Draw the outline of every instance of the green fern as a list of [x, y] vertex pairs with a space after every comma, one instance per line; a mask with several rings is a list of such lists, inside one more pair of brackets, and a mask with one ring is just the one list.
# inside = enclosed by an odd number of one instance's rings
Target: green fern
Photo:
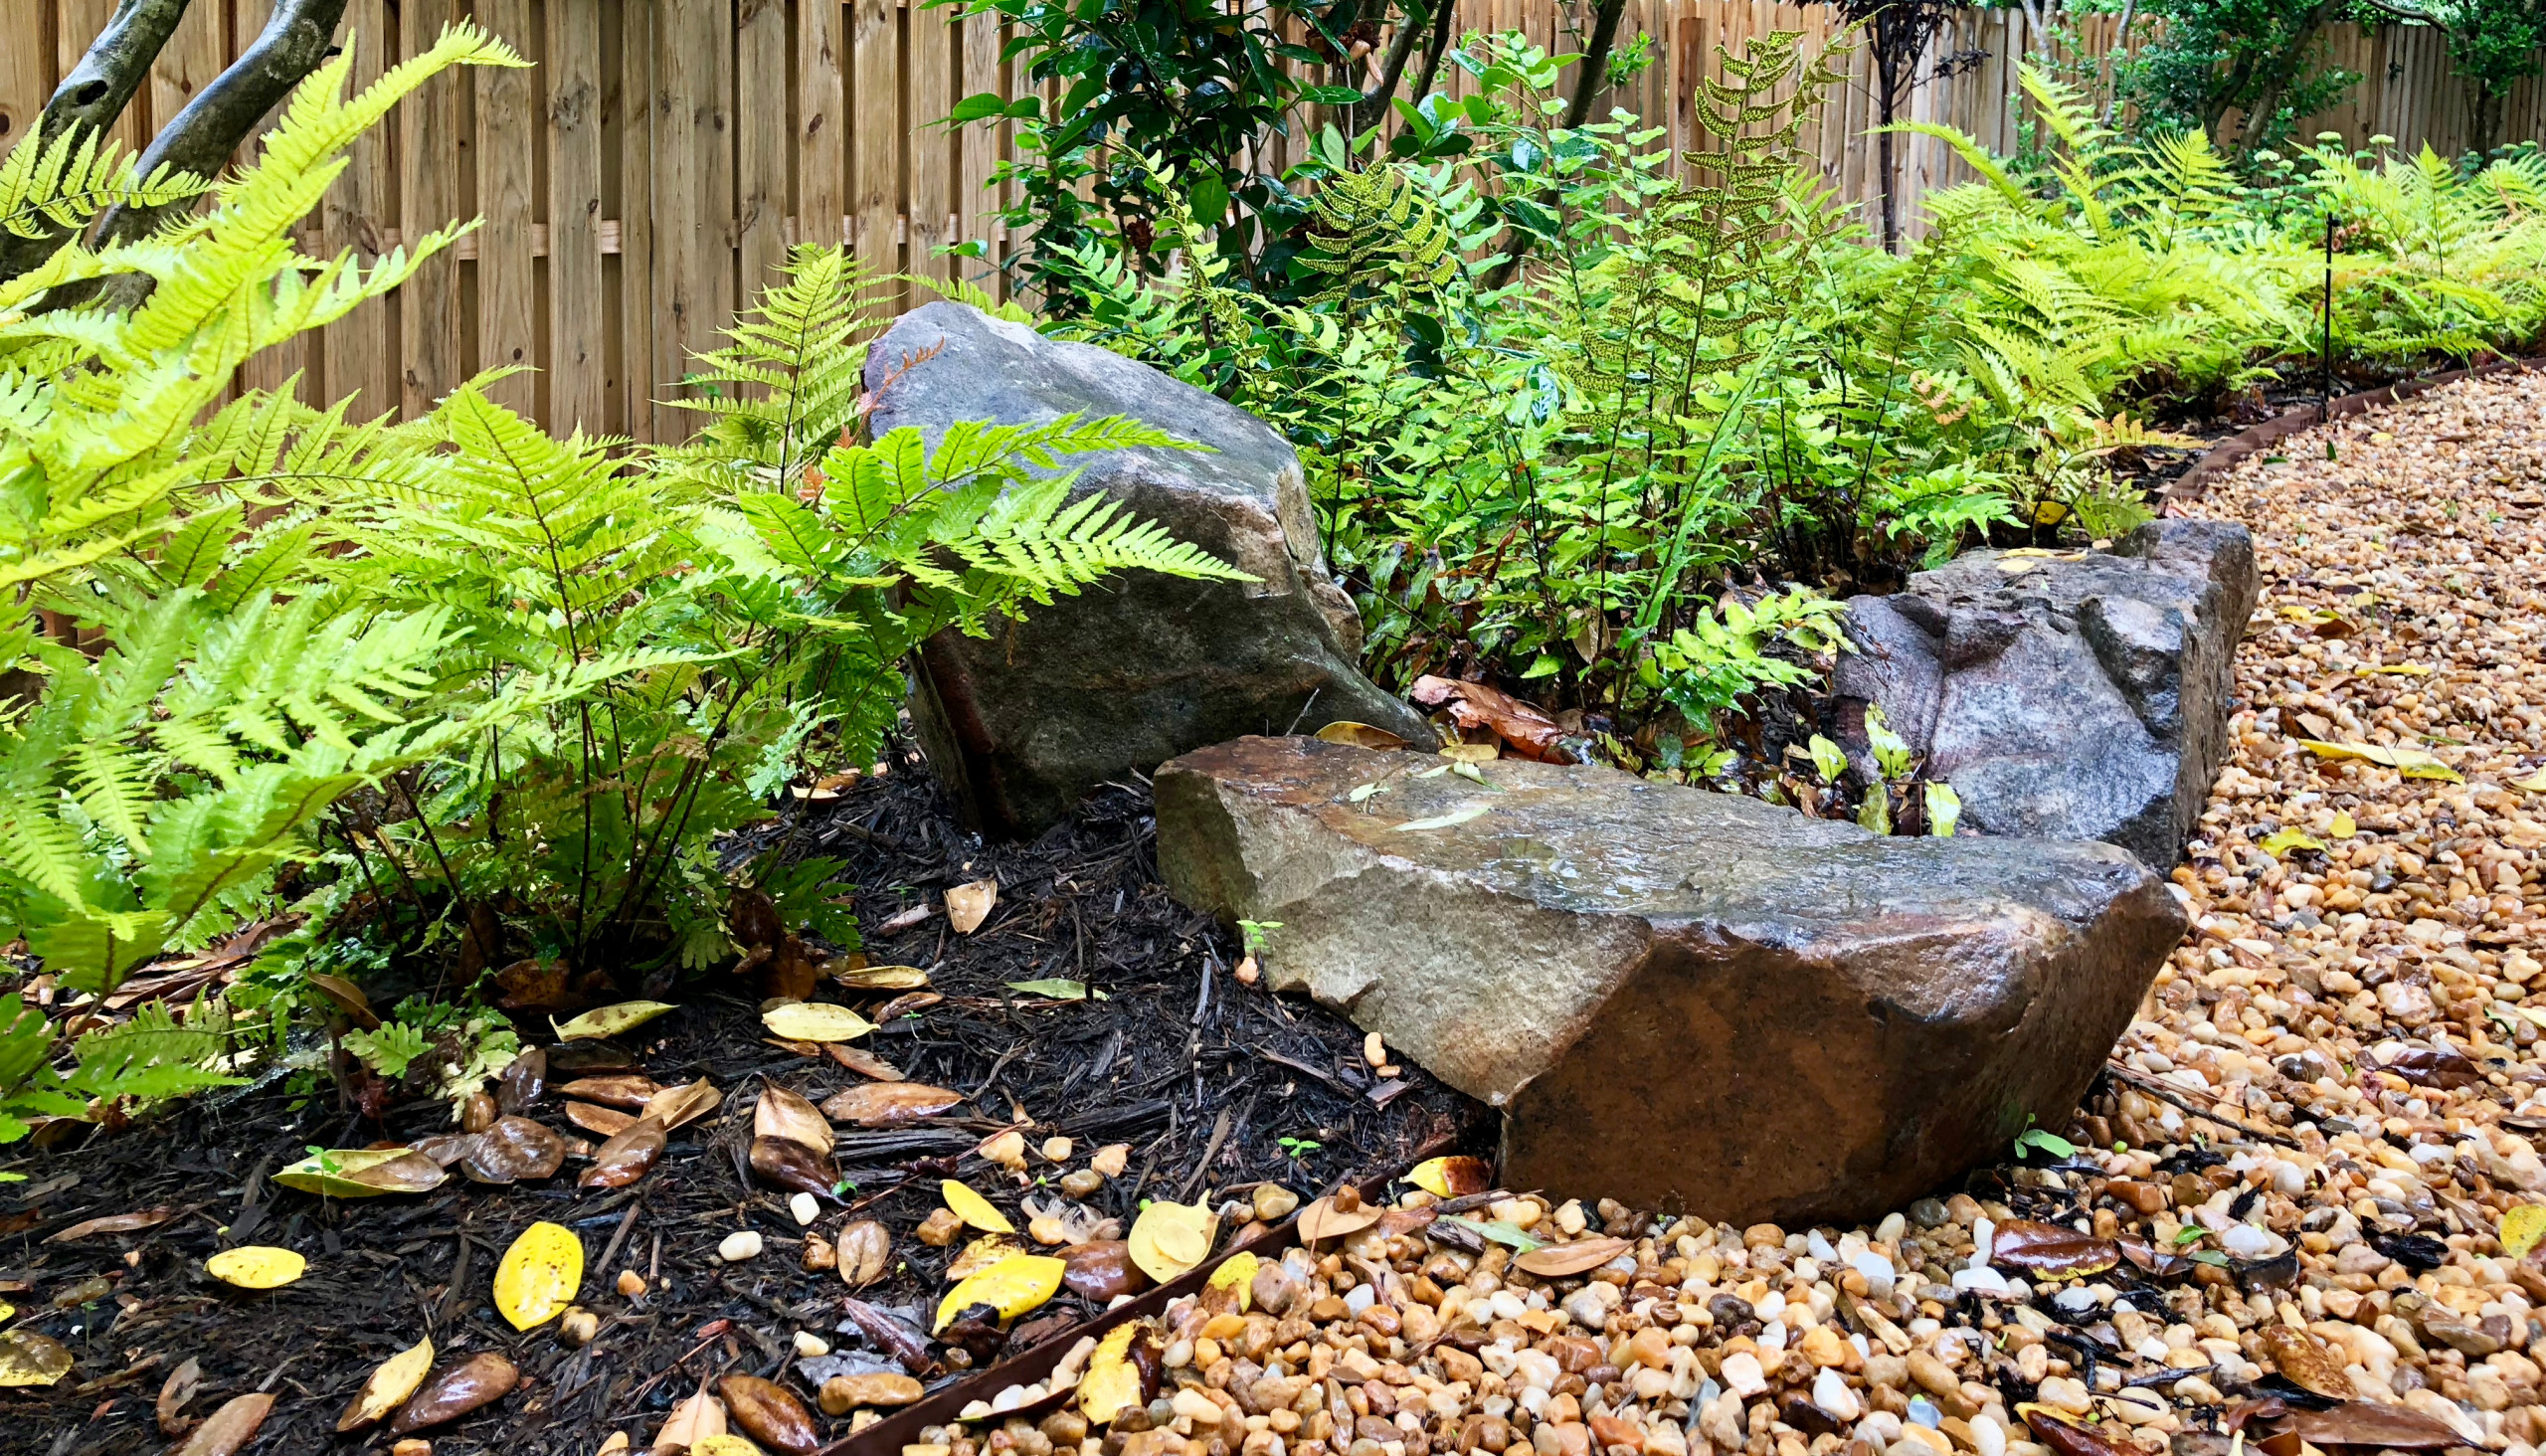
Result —
[[87, 127], [72, 127], [45, 143], [39, 133], [32, 133], [0, 160], [0, 230], [26, 238], [43, 238], [50, 229], [78, 230], [111, 207], [164, 207], [208, 190], [202, 179], [164, 167], [144, 179], [118, 143]]

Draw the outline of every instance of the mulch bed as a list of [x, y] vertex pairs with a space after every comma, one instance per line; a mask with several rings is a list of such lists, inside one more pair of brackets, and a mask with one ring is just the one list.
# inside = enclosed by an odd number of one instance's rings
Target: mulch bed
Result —
[[[481, 1350], [502, 1353], [523, 1370], [524, 1386], [457, 1425], [427, 1431], [440, 1455], [586, 1456], [621, 1428], [643, 1450], [667, 1407], [718, 1374], [745, 1372], [793, 1382], [793, 1334], [812, 1330], [845, 1353], [840, 1276], [807, 1271], [786, 1197], [746, 1174], [753, 1105], [765, 1080], [819, 1099], [863, 1079], [770, 1043], [744, 982], [712, 977], [626, 1045], [636, 1064], [665, 1086], [704, 1075], [726, 1094], [720, 1111], [675, 1133], [663, 1162], [630, 1189], [576, 1193], [577, 1162], [543, 1183], [490, 1186], [455, 1180], [429, 1195], [343, 1202], [280, 1188], [265, 1177], [305, 1151], [449, 1130], [448, 1109], [435, 1102], [393, 1107], [383, 1129], [339, 1108], [331, 1088], [297, 1099], [279, 1085], [179, 1107], [161, 1120], [48, 1154], [8, 1149], [27, 1183], [0, 1186], [0, 1302], [19, 1305], [16, 1324], [62, 1340], [80, 1364], [52, 1388], [0, 1390], [0, 1450], [62, 1456], [165, 1450], [152, 1403], [168, 1373], [191, 1357], [204, 1372], [192, 1415], [253, 1389], [279, 1397], [251, 1451], [386, 1450], [386, 1436], [334, 1437], [334, 1421], [378, 1362], [430, 1334], [441, 1366]], [[922, 770], [868, 782], [815, 813], [798, 837], [802, 851], [844, 858], [862, 924], [873, 926], [960, 883], [997, 876], [999, 906], [973, 936], [953, 935], [941, 913], [866, 947], [874, 963], [926, 966], [943, 1001], [861, 1042], [918, 1081], [963, 1091], [967, 1104], [916, 1129], [841, 1133], [837, 1153], [853, 1211], [894, 1231], [894, 1269], [858, 1294], [875, 1306], [933, 1312], [951, 1254], [908, 1236], [935, 1206], [940, 1178], [964, 1177], [1024, 1227], [1018, 1181], [970, 1153], [984, 1137], [1025, 1117], [1029, 1145], [1057, 1135], [1075, 1140], [1074, 1169], [1103, 1143], [1131, 1144], [1128, 1170], [1085, 1201], [1128, 1226], [1143, 1197], [1201, 1198], [1273, 1180], [1305, 1195], [1399, 1169], [1416, 1157], [1491, 1141], [1488, 1111], [1416, 1070], [1382, 1083], [1362, 1064], [1362, 1033], [1339, 1015], [1238, 984], [1230, 937], [1170, 899], [1159, 882], [1146, 790], [1108, 786], [1070, 821], [1030, 845], [985, 845], [963, 831]], [[491, 1306], [490, 1275], [516, 1234], [540, 1218], [576, 1227], [589, 1253], [580, 1302], [605, 1321], [591, 1347], [570, 1351], [548, 1327], [517, 1335]], [[236, 1292], [202, 1272], [206, 1256], [243, 1241], [291, 1247], [310, 1259], [301, 1281], [270, 1294]], [[74, 1222], [160, 1206], [184, 1211], [150, 1230], [48, 1243]], [[1005, 989], [1008, 982], [1080, 979], [1104, 998], [1061, 1002]], [[712, 1258], [723, 1237], [748, 1226], [764, 1233], [769, 1251], [733, 1267]], [[636, 1301], [619, 1296], [613, 1282], [630, 1267], [670, 1284]], [[530, 1115], [573, 1137], [552, 1091]], [[1096, 1313], [1066, 1292], [1038, 1315]], [[827, 1206], [815, 1230], [835, 1234], [842, 1210]], [[524, 1017], [525, 1045], [551, 1039]]]

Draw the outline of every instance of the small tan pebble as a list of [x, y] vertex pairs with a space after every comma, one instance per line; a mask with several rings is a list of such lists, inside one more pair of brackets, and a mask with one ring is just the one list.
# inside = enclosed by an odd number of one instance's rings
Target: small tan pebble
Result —
[[1067, 1137], [1055, 1136], [1044, 1141], [1040, 1150], [1042, 1156], [1047, 1162], [1058, 1163], [1066, 1162], [1073, 1154], [1073, 1140]]
[[849, 1425], [849, 1434], [857, 1434], [878, 1423], [884, 1418], [880, 1412], [871, 1408], [860, 1407], [852, 1413]]
[[986, 1141], [979, 1150], [980, 1156], [988, 1161], [1015, 1172], [1022, 1172], [1026, 1166], [1024, 1137], [1021, 1131], [1009, 1129]]
[[625, 1431], [614, 1431], [596, 1452], [594, 1456], [614, 1456], [631, 1448], [631, 1439]]
[[947, 1247], [958, 1237], [964, 1226], [961, 1218], [950, 1209], [941, 1206], [932, 1210], [925, 1220], [914, 1230], [914, 1235], [921, 1243], [933, 1247]]
[[598, 1336], [600, 1325], [599, 1317], [592, 1311], [579, 1307], [569, 1307], [560, 1318], [558, 1330], [561, 1340], [573, 1347], [583, 1347]]
[[796, 1354], [801, 1358], [810, 1360], [818, 1359], [831, 1353], [829, 1345], [819, 1337], [810, 1332], [800, 1331], [795, 1334], [793, 1344]]
[[1234, 969], [1234, 974], [1239, 984], [1249, 986], [1256, 985], [1261, 976], [1255, 955], [1249, 954], [1244, 956]]
[[818, 1200], [812, 1192], [799, 1190], [790, 1197], [790, 1211], [800, 1226], [810, 1226], [820, 1216], [820, 1205]]
[[621, 1295], [632, 1298], [643, 1295], [646, 1291], [646, 1282], [644, 1276], [633, 1270], [622, 1270], [616, 1281], [616, 1287]]
[[1259, 1183], [1250, 1196], [1255, 1217], [1267, 1223], [1276, 1222], [1289, 1216], [1299, 1205], [1300, 1200], [1298, 1194], [1276, 1183]]
[[809, 1271], [819, 1272], [833, 1270], [837, 1265], [837, 1253], [834, 1245], [820, 1234], [808, 1232], [801, 1254], [802, 1267]]
[[1090, 1170], [1109, 1180], [1120, 1177], [1127, 1168], [1131, 1150], [1129, 1144], [1119, 1143], [1104, 1146], [1094, 1155], [1089, 1164]]
[[421, 1438], [410, 1437], [397, 1441], [391, 1448], [392, 1456], [432, 1456], [433, 1448], [431, 1441]]
[[852, 1375], [835, 1375], [825, 1380], [818, 1393], [818, 1401], [825, 1414], [837, 1416], [857, 1407], [895, 1407], [916, 1403], [925, 1393], [919, 1381], [906, 1374], [886, 1372]]
[[1363, 1052], [1364, 1063], [1374, 1068], [1386, 1063], [1387, 1059], [1384, 1042], [1379, 1032], [1374, 1031], [1366, 1032], [1363, 1045]]
[[1555, 1209], [1554, 1218], [1557, 1229], [1568, 1237], [1580, 1234], [1587, 1225], [1587, 1217], [1579, 1201], [1569, 1199]]
[[1083, 1199], [1092, 1195], [1102, 1188], [1106, 1182], [1106, 1176], [1091, 1169], [1080, 1169], [1066, 1174], [1059, 1180], [1059, 1185], [1064, 1193], [1074, 1198]]
[[728, 1263], [748, 1261], [760, 1255], [764, 1248], [764, 1237], [756, 1230], [744, 1229], [727, 1235], [720, 1243], [717, 1250], [719, 1258]]

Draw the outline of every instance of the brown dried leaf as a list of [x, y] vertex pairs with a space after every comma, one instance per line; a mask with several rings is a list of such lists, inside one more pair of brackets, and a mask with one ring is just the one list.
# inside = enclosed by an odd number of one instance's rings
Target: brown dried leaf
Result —
[[276, 1399], [271, 1393], [253, 1393], [234, 1397], [209, 1416], [172, 1456], [232, 1456], [253, 1439]]
[[2013, 1267], [2054, 1280], [2071, 1280], [2108, 1271], [2120, 1261], [2121, 1247], [2111, 1239], [2095, 1237], [2065, 1226], [2032, 1220], [2014, 1219], [1997, 1226], [1990, 1243], [1989, 1262]]
[[545, 1126], [521, 1117], [507, 1116], [476, 1136], [460, 1158], [461, 1170], [474, 1182], [503, 1185], [522, 1180], [538, 1180], [553, 1176], [563, 1164], [567, 1152], [562, 1137]]
[[905, 992], [925, 988], [930, 984], [929, 975], [924, 969], [905, 966], [867, 966], [833, 972], [833, 980], [842, 987], [852, 990]]
[[874, 1023], [878, 1025], [885, 1024], [902, 1016], [914, 1013], [942, 1002], [946, 998], [937, 992], [922, 991], [911, 993], [895, 998], [876, 1009]]
[[633, 1114], [595, 1104], [579, 1102], [568, 1102], [564, 1109], [567, 1119], [576, 1126], [606, 1138], [614, 1137], [637, 1120]]
[[1323, 741], [1380, 751], [1391, 751], [1406, 748], [1408, 740], [1387, 730], [1357, 721], [1337, 720], [1316, 729], [1314, 736]]
[[498, 1077], [495, 1094], [499, 1109], [508, 1114], [522, 1113], [537, 1102], [545, 1090], [547, 1059], [545, 1051], [535, 1047], [520, 1052]]
[[561, 1096], [638, 1112], [643, 1111], [648, 1101], [662, 1090], [651, 1079], [640, 1074], [615, 1073], [582, 1078], [556, 1089]]
[[17, 1328], [0, 1335], [0, 1388], [53, 1385], [69, 1373], [76, 1362], [69, 1349], [55, 1338], [24, 1328]]
[[906, 1074], [889, 1062], [869, 1052], [846, 1043], [821, 1043], [821, 1049], [842, 1067], [855, 1073], [879, 1081], [892, 1082], [905, 1080]]
[[2280, 1422], [2282, 1431], [2319, 1446], [2355, 1446], [2400, 1449], [2431, 1449], [2460, 1445], [2463, 1439], [2453, 1427], [2438, 1418], [2407, 1406], [2348, 1401], [2321, 1411], [2291, 1410]]
[[1609, 1262], [1633, 1247], [1626, 1239], [1613, 1237], [1592, 1237], [1563, 1244], [1547, 1245], [1521, 1255], [1514, 1260], [1514, 1267], [1538, 1277], [1554, 1278], [1583, 1273]]
[[45, 1243], [67, 1243], [102, 1233], [117, 1233], [149, 1228], [165, 1222], [177, 1215], [176, 1209], [161, 1207], [142, 1211], [91, 1218], [66, 1228], [44, 1239]]
[[945, 892], [945, 905], [950, 923], [957, 933], [969, 935], [980, 927], [996, 904], [999, 886], [996, 880], [986, 879], [951, 888]]
[[720, 1104], [721, 1096], [711, 1082], [703, 1077], [692, 1083], [661, 1090], [640, 1109], [646, 1118], [659, 1124], [668, 1133], [704, 1115]]
[[392, 1438], [455, 1419], [504, 1396], [519, 1382], [519, 1371], [511, 1362], [493, 1353], [481, 1353], [461, 1365], [434, 1376], [399, 1410], [387, 1429]]
[[476, 1135], [461, 1133], [433, 1134], [416, 1141], [412, 1146], [413, 1151], [431, 1160], [440, 1168], [447, 1169], [458, 1163], [473, 1143]]
[[833, 1150], [833, 1131], [823, 1112], [798, 1093], [773, 1084], [765, 1087], [755, 1107], [754, 1132], [756, 1137], [784, 1138], [826, 1154]]
[[835, 1249], [838, 1270], [843, 1281], [853, 1288], [862, 1287], [881, 1277], [889, 1263], [892, 1244], [889, 1232], [883, 1224], [874, 1220], [857, 1220], [844, 1225], [839, 1232]]
[[304, 982], [338, 1005], [357, 1026], [366, 1031], [377, 1031], [383, 1023], [370, 1005], [366, 995], [350, 980], [330, 974], [318, 973], [304, 976]]
[[198, 1361], [190, 1356], [171, 1372], [157, 1396], [154, 1409], [157, 1424], [162, 1433], [172, 1437], [182, 1434], [192, 1423], [182, 1416], [183, 1407], [191, 1401], [201, 1384], [201, 1372]]
[[2141, 1456], [2137, 1446], [2115, 1442], [2091, 1426], [2071, 1420], [2061, 1413], [2036, 1404], [2025, 1404], [2018, 1407], [2017, 1414], [2029, 1424], [2036, 1436], [2058, 1456]]
[[711, 1395], [702, 1387], [698, 1392], [675, 1406], [657, 1435], [651, 1449], [656, 1454], [684, 1451], [699, 1444], [712, 1436], [723, 1436], [727, 1430], [726, 1412], [722, 1402]]
[[789, 1139], [763, 1136], [754, 1138], [750, 1151], [750, 1166], [757, 1176], [776, 1186], [810, 1192], [819, 1196], [831, 1196], [841, 1178], [829, 1155]]
[[1428, 674], [1418, 678], [1409, 695], [1421, 706], [1444, 709], [1463, 734], [1485, 728], [1510, 745], [1519, 756], [1553, 763], [1571, 762], [1560, 744], [1562, 729], [1543, 711], [1486, 684], [1452, 680]]
[[1339, 1209], [1334, 1198], [1320, 1198], [1300, 1208], [1297, 1217], [1297, 1232], [1303, 1243], [1313, 1244], [1328, 1239], [1358, 1232], [1378, 1220], [1380, 1210], [1364, 1204], [1350, 1209]]
[[636, 1181], [649, 1171], [664, 1151], [666, 1139], [660, 1126], [647, 1119], [638, 1119], [610, 1137], [595, 1153], [592, 1166], [578, 1180], [578, 1187], [616, 1188]]
[[2393, 1060], [2379, 1065], [2379, 1069], [2393, 1073], [2416, 1085], [2451, 1090], [2476, 1085], [2484, 1079], [2481, 1069], [2462, 1053], [2409, 1045], [2401, 1049]]
[[962, 1094], [949, 1089], [903, 1081], [887, 1081], [851, 1086], [823, 1102], [820, 1111], [827, 1118], [867, 1129], [903, 1127], [961, 1104]]
[[2274, 1322], [2256, 1331], [2264, 1352], [2283, 1376], [2308, 1392], [2340, 1400], [2349, 1398], [2355, 1393], [2344, 1371], [2344, 1363], [2329, 1353], [2315, 1334]]
[[812, 1456], [822, 1444], [810, 1412], [792, 1392], [772, 1381], [754, 1376], [737, 1374], [724, 1376], [717, 1385], [733, 1423], [761, 1444], [791, 1456]]

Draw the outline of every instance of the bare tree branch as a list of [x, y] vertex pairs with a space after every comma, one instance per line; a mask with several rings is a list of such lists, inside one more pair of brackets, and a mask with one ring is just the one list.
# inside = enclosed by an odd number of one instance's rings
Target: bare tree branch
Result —
[[[124, 0], [49, 99], [38, 121], [31, 144], [44, 146], [77, 129], [102, 133], [120, 115], [149, 73], [153, 62], [183, 17], [190, 0]], [[0, 236], [0, 279], [15, 277], [32, 270], [57, 251], [69, 231], [49, 224], [37, 237]], [[33, 44], [26, 36], [10, 44]]]
[[1568, 106], [1563, 124], [1568, 128], [1580, 127], [1587, 121], [1594, 99], [1606, 87], [1607, 63], [1621, 19], [1625, 0], [1598, 0], [1591, 30], [1580, 66], [1575, 91]]
[[[1350, 109], [1349, 120], [1354, 134], [1383, 122], [1387, 113], [1387, 103], [1394, 95], [1417, 40], [1429, 30], [1430, 14], [1409, 13], [1401, 19], [1384, 60], [1380, 79]], [[1449, 9], [1449, 0], [1433, 0], [1442, 11]], [[1421, 11], [1421, 5], [1409, 6], [1409, 12]]]

